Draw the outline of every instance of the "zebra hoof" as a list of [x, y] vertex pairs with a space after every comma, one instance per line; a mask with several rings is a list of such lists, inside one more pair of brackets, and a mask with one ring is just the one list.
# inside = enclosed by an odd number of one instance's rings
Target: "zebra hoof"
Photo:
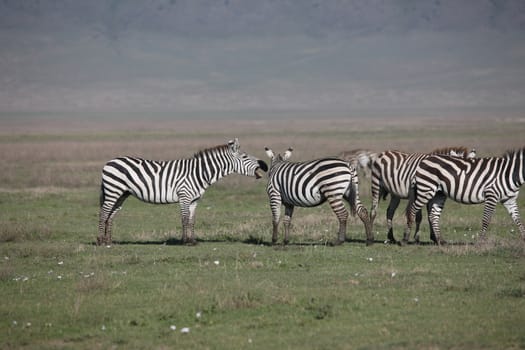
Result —
[[374, 244], [374, 240], [372, 239], [367, 239], [366, 242], [366, 246], [370, 246]]
[[183, 244], [187, 246], [195, 246], [197, 245], [197, 241], [194, 239], [190, 239], [183, 241]]
[[337, 239], [337, 240], [332, 241], [328, 244], [331, 246], [339, 246], [343, 244], [344, 242], [344, 240]]
[[402, 239], [404, 240], [402, 240], [396, 243], [398, 243], [398, 245], [403, 246], [409, 245], [408, 244], [408, 240]]
[[100, 246], [106, 244], [107, 239], [106, 241], [105, 237], [99, 236], [97, 236], [96, 243], [97, 246]]

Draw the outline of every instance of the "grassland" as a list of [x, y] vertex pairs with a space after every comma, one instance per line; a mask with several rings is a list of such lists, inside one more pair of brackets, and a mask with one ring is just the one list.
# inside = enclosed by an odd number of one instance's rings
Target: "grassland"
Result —
[[[210, 188], [198, 205], [196, 231], [200, 244], [194, 247], [179, 246], [180, 220], [178, 205], [152, 206], [130, 198], [116, 219], [114, 237], [118, 244], [100, 247], [93, 245], [97, 232], [99, 172], [105, 161], [117, 155], [130, 154], [158, 160], [189, 156], [202, 147], [217, 145], [238, 136], [244, 150], [264, 159], [264, 145], [279, 152], [293, 145], [296, 160], [336, 154], [345, 149], [359, 148], [425, 151], [452, 144], [476, 148], [479, 156], [498, 155], [509, 149], [524, 146], [525, 121], [516, 119], [480, 120], [453, 120], [336, 120], [323, 123], [311, 120], [213, 121], [166, 121], [155, 123], [74, 122], [50, 120], [28, 121], [0, 121], [0, 297], [0, 348], [50, 349], [54, 348], [263, 349], [271, 348], [308, 349], [344, 349], [419, 348], [424, 349], [525, 348], [525, 247], [504, 208], [499, 206], [490, 227], [488, 243], [475, 245], [481, 218], [482, 206], [464, 206], [448, 201], [442, 219], [443, 236], [452, 244], [441, 248], [429, 244], [428, 225], [423, 225], [422, 237], [426, 244], [401, 247], [381, 243], [386, 238], [385, 205], [382, 201], [375, 229], [377, 243], [366, 248], [360, 219], [351, 220], [348, 231], [349, 241], [339, 248], [326, 245], [336, 235], [337, 221], [327, 206], [295, 211], [291, 245], [270, 247], [271, 218], [263, 181], [233, 175]], [[362, 200], [369, 207], [369, 182], [363, 179], [360, 189]], [[395, 220], [396, 237], [400, 237], [404, 220], [400, 211]], [[525, 199], [519, 200], [521, 216], [525, 216]]]

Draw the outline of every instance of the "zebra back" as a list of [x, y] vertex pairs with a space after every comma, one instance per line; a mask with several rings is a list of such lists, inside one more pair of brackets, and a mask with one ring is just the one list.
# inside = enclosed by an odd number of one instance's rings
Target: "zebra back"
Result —
[[379, 189], [382, 187], [387, 190], [382, 196], [386, 196], [388, 192], [392, 193], [401, 198], [408, 198], [413, 178], [418, 167], [421, 161], [433, 154], [448, 154], [461, 155], [466, 158], [467, 152], [467, 147], [450, 147], [435, 149], [430, 154], [426, 153], [407, 153], [399, 151], [385, 151], [379, 154], [372, 166], [372, 196], [379, 198]]
[[417, 191], [422, 192], [438, 188], [455, 200], [462, 203], [479, 203], [484, 202], [488, 193], [501, 199], [514, 195], [525, 182], [525, 148], [517, 151], [509, 151], [501, 157], [492, 157], [469, 159], [467, 160], [460, 158], [443, 155], [432, 155], [422, 161], [415, 175]]
[[476, 150], [472, 148], [469, 152], [466, 147], [462, 146], [453, 146], [451, 147], [447, 147], [439, 148], [435, 149], [428, 153], [428, 154], [433, 155], [448, 155], [457, 157], [465, 159], [475, 158], [476, 156]]
[[258, 172], [267, 168], [265, 163], [253, 157], [239, 151], [238, 140], [225, 145], [221, 145], [205, 149], [195, 153], [193, 157], [182, 159], [165, 161], [151, 160], [134, 157], [120, 157], [107, 162], [102, 171], [102, 186], [105, 196], [115, 197], [115, 201], [124, 193], [129, 193], [144, 201], [154, 203], [173, 203], [178, 201], [181, 195], [191, 200], [200, 197], [206, 188], [228, 174], [236, 172], [243, 175], [261, 177]]

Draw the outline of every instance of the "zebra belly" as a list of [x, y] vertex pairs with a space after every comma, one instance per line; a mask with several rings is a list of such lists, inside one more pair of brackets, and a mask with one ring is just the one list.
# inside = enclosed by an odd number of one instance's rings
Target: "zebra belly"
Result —
[[135, 197], [144, 202], [154, 204], [165, 204], [176, 203], [180, 200], [174, 191], [167, 190], [165, 193], [161, 191], [156, 192], [154, 191], [150, 192], [147, 196], [145, 196], [132, 192], [131, 192]]
[[450, 191], [445, 188], [439, 189], [444, 192], [447, 196], [451, 198], [455, 201], [459, 203], [466, 204], [480, 204], [485, 202], [486, 198], [482, 190], [474, 191], [463, 191], [456, 189]]
[[314, 191], [313, 193], [309, 193], [303, 196], [292, 196], [286, 195], [282, 196], [282, 200], [284, 204], [289, 204], [294, 206], [303, 207], [312, 207], [317, 206], [325, 202], [326, 200], [319, 191]]

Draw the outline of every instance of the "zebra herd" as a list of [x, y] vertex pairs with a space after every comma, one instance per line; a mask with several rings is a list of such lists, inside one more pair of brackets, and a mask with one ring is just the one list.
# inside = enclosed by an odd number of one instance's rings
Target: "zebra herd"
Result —
[[[447, 196], [460, 203], [471, 204], [485, 203], [480, 234], [484, 236], [497, 203], [502, 202], [525, 240], [525, 228], [521, 222], [517, 200], [520, 187], [525, 183], [525, 148], [508, 152], [501, 157], [477, 158], [474, 150], [470, 151], [463, 147], [455, 147], [439, 149], [427, 154], [392, 151], [377, 153], [366, 150], [355, 150], [341, 153], [338, 157], [323, 158], [309, 161], [293, 162], [289, 160], [294, 150], [290, 148], [282, 154], [275, 154], [270, 148], [264, 148], [271, 161], [270, 167], [263, 161], [241, 151], [237, 138], [225, 144], [200, 151], [191, 158], [167, 161], [157, 161], [131, 157], [116, 158], [106, 163], [102, 170], [98, 244], [110, 244], [112, 240], [111, 231], [113, 219], [127, 197], [131, 195], [145, 202], [157, 204], [179, 203], [182, 222], [182, 243], [195, 245], [194, 227], [197, 202], [207, 188], [223, 177], [233, 173], [260, 178], [268, 171], [267, 191], [272, 215], [272, 243], [277, 244], [281, 209], [284, 205], [284, 244], [288, 243], [291, 223], [294, 207], [312, 207], [328, 202], [339, 222], [339, 230], [334, 244], [342, 244], [346, 239], [346, 227], [349, 214], [342, 199], [349, 203], [351, 214], [359, 217], [364, 224], [367, 244], [375, 242], [372, 227], [377, 214], [378, 201], [390, 194], [390, 200], [387, 211], [387, 237], [390, 242], [396, 242], [393, 234], [392, 219], [401, 199], [409, 199], [406, 211], [407, 224], [405, 228], [402, 242], [408, 242], [414, 220], [416, 224], [414, 239], [419, 242], [419, 229], [422, 218], [421, 209], [426, 205], [430, 227], [431, 239], [438, 245], [444, 243], [440, 233], [439, 220]], [[360, 201], [358, 173], [359, 168], [371, 179], [372, 206], [369, 213]]]

